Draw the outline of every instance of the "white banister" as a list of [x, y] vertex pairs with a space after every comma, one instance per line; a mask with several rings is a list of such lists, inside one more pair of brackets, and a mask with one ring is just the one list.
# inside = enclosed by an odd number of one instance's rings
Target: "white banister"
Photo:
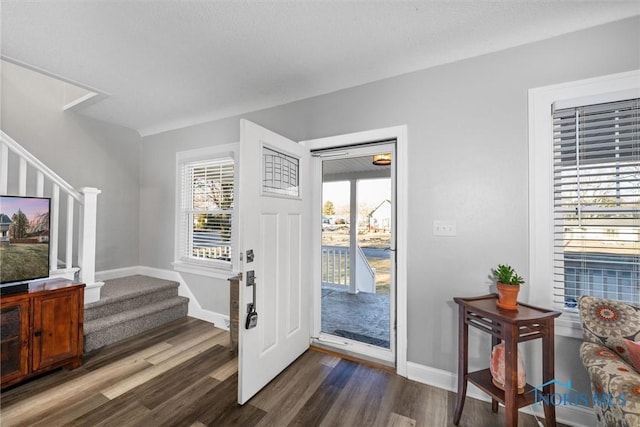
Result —
[[74, 200], [72, 196], [68, 194], [67, 199], [67, 209], [66, 238], [65, 247], [66, 245], [65, 268], [68, 269], [73, 267], [73, 236], [74, 214]]
[[[64, 192], [72, 195], [74, 199], [81, 203], [82, 201], [81, 194], [68, 183], [20, 145], [3, 131], [0, 130], [0, 141], [5, 145], [13, 152], [35, 169], [41, 171], [46, 178], [60, 186], [60, 187]], [[3, 170], [8, 171], [8, 154], [7, 156], [7, 165], [3, 165]], [[4, 189], [3, 194], [7, 193], [6, 189]]]
[[50, 258], [51, 262], [50, 267], [53, 270], [57, 270], [58, 266], [59, 228], [59, 198], [60, 190], [58, 185], [54, 183], [52, 187], [51, 207], [50, 216]]
[[95, 260], [97, 225], [97, 196], [102, 192], [96, 188], [86, 187], [79, 189], [84, 197], [84, 205], [82, 210], [81, 223], [81, 234], [79, 242], [79, 262], [83, 267], [80, 271], [80, 280], [87, 285], [85, 297], [96, 302], [100, 297], [100, 287], [105, 284], [101, 282], [96, 282], [95, 275]]
[[356, 267], [357, 287], [357, 291], [376, 293], [376, 274], [375, 269], [372, 268], [361, 247], [357, 245]]
[[[97, 196], [102, 192], [95, 188], [86, 187], [78, 191], [0, 129], [0, 194], [16, 194], [22, 196], [28, 195], [27, 189], [32, 188], [36, 196], [43, 197], [45, 193], [45, 187], [51, 184], [51, 201], [49, 237], [50, 245], [50, 275], [54, 277], [65, 277], [72, 280], [79, 271], [80, 280], [85, 284], [85, 304], [100, 300], [100, 289], [103, 283], [95, 281], [95, 272]], [[17, 166], [17, 185], [12, 181], [11, 185], [17, 188], [9, 188], [9, 177], [15, 177], [15, 172], [9, 175], [9, 168]], [[60, 217], [63, 198], [66, 194], [66, 220], [62, 225]], [[58, 257], [60, 243], [64, 244], [65, 256], [60, 269]], [[32, 175], [29, 171], [30, 166], [35, 172], [35, 186], [27, 182]], [[65, 240], [61, 242], [60, 228], [63, 224], [66, 228]], [[74, 266], [74, 248], [77, 248], [77, 266]], [[16, 155], [15, 161], [10, 158], [10, 152]], [[73, 234], [77, 228], [78, 233]]]
[[44, 196], [44, 175], [41, 171], [37, 171], [36, 194], [39, 198]]
[[8, 186], [8, 156], [9, 158], [8, 150], [8, 146], [4, 144], [0, 144], [0, 194], [7, 194]]
[[[369, 263], [361, 247], [356, 246], [355, 257], [355, 268], [351, 268], [351, 252], [349, 247], [342, 246], [322, 245], [322, 251], [321, 272], [323, 285], [344, 286], [350, 288], [355, 288], [357, 292], [365, 292], [376, 293], [376, 273]], [[356, 284], [353, 287], [352, 278], [355, 277]]]
[[24, 158], [20, 158], [19, 167], [19, 187], [18, 194], [21, 196], [26, 196], [26, 192], [27, 170], [27, 163], [25, 159]]

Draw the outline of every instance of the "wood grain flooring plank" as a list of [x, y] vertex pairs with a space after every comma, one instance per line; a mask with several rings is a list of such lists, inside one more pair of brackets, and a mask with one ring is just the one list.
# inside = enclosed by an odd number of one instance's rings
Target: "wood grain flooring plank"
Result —
[[[424, 419], [427, 423], [430, 420], [438, 420], [438, 425], [445, 427], [448, 420], [452, 416], [453, 412], [448, 411], [448, 400], [449, 392], [445, 390], [434, 387], [427, 387], [425, 388], [423, 384], [420, 384], [424, 390], [421, 394], [426, 400], [427, 404], [425, 408]], [[416, 417], [410, 417], [416, 419], [417, 422], [420, 419]]]
[[213, 337], [199, 343], [183, 351], [156, 365], [152, 365], [149, 367], [116, 383], [109, 387], [102, 389], [102, 394], [111, 399], [113, 399], [175, 367], [189, 359], [211, 348], [219, 343], [219, 337]]
[[389, 413], [382, 412], [381, 408], [389, 407], [389, 404], [384, 405], [384, 400], [392, 401], [392, 396], [388, 393], [390, 389], [389, 384], [396, 375], [385, 370], [359, 365], [354, 373], [323, 422], [322, 425], [326, 426], [335, 425], [339, 423], [358, 425], [374, 426], [378, 425], [383, 426], [387, 424]]
[[[266, 388], [256, 394], [251, 400], [251, 404], [268, 412], [270, 412], [280, 406], [289, 396], [293, 395], [300, 396], [302, 392], [307, 386], [306, 382], [299, 380], [321, 377], [323, 382], [332, 369], [321, 365], [319, 362], [323, 356], [313, 351], [307, 351], [302, 355], [292, 364], [285, 369], [282, 373], [272, 380]], [[268, 388], [269, 393], [262, 393]]]
[[221, 366], [218, 367], [209, 375], [213, 378], [217, 380], [222, 382], [228, 378], [232, 375], [238, 372], [238, 362], [236, 357], [230, 357], [230, 360]]
[[151, 347], [160, 343], [165, 343], [172, 344], [167, 341], [175, 337], [177, 333], [179, 335], [186, 334], [190, 334], [193, 329], [199, 329], [203, 327], [196, 319], [185, 317], [148, 331], [142, 334], [137, 335], [107, 346], [94, 350], [84, 355], [83, 367], [88, 370], [93, 370], [127, 357], [146, 348]]
[[197, 415], [197, 420], [208, 426], [255, 426], [260, 419], [266, 414], [266, 412], [246, 402], [243, 406], [237, 405], [237, 385], [238, 379], [237, 374], [230, 377], [215, 388], [200, 398], [202, 411]]
[[341, 360], [331, 371], [324, 381], [313, 394], [309, 398], [293, 420], [288, 424], [291, 426], [319, 426], [331, 408], [340, 393], [353, 374], [358, 364], [347, 360]]
[[153, 420], [150, 415], [151, 411], [139, 403], [135, 396], [131, 396], [108, 401], [102, 405], [65, 424], [65, 427], [72, 427], [135, 426], [152, 425]]
[[423, 385], [411, 380], [403, 379], [403, 385], [400, 392], [397, 395], [394, 403], [393, 412], [406, 417], [416, 420], [417, 425], [425, 425], [425, 423], [430, 423], [434, 426], [443, 425], [444, 420], [436, 420], [432, 418], [429, 409], [429, 391], [432, 390], [436, 393], [440, 393], [444, 395], [446, 400], [446, 391], [435, 388], [428, 388]]
[[13, 420], [6, 422], [2, 421], [0, 424], [4, 427], [43, 427], [60, 426], [100, 406], [109, 400], [98, 394], [90, 394], [84, 399], [72, 403], [68, 405], [56, 405], [47, 407], [45, 411], [39, 411], [30, 416], [26, 415], [17, 420]]
[[86, 375], [87, 371], [82, 367], [71, 370], [62, 368], [54, 370], [40, 377], [32, 379], [28, 381], [29, 386], [27, 387], [23, 384], [12, 387], [2, 391], [2, 406], [8, 407], [16, 403], [23, 401], [41, 393], [52, 389], [76, 378]]
[[395, 413], [391, 413], [389, 421], [387, 427], [416, 427], [416, 420], [411, 419], [407, 417], [402, 416]]
[[[183, 426], [190, 425], [198, 421], [197, 417], [202, 411], [199, 406], [203, 404], [199, 399], [222, 383], [208, 376], [204, 377], [187, 386], [181, 391], [161, 405], [155, 407], [152, 411], [152, 415], [154, 419], [153, 427], [172, 426]], [[204, 404], [209, 404], [205, 400]]]
[[200, 321], [195, 321], [198, 319], [192, 319], [192, 323], [181, 326], [186, 330], [183, 332], [169, 334], [165, 337], [164, 341], [172, 345], [182, 345], [187, 340], [191, 339], [192, 337], [207, 333], [212, 330], [218, 333], [228, 333], [228, 331], [216, 327], [211, 323]]
[[177, 394], [187, 386], [204, 377], [214, 368], [223, 364], [227, 361], [232, 358], [227, 348], [218, 345], [201, 353], [196, 356], [127, 392], [137, 395], [140, 402], [150, 409], [153, 409], [163, 404]]
[[342, 359], [338, 357], [330, 355], [324, 355], [321, 360], [320, 363], [324, 365], [332, 368], [336, 366], [339, 362]]
[[156, 353], [156, 354], [146, 359], [146, 361], [154, 365], [157, 365], [181, 353], [187, 349], [195, 346], [215, 337], [221, 333], [221, 330], [212, 329], [202, 333], [187, 340], [185, 340], [181, 343], [177, 345], [171, 343], [171, 347], [164, 351]]
[[143, 359], [167, 348], [168, 344], [160, 343], [96, 370], [88, 372], [69, 381], [33, 396], [26, 400], [15, 402], [11, 405], [3, 405], [3, 409], [0, 415], [0, 420], [3, 425], [11, 425], [15, 420], [23, 418], [33, 418], [45, 413], [52, 406], [65, 404], [76, 399], [78, 395], [86, 395], [114, 384], [152, 366]]
[[321, 363], [323, 357], [316, 352], [308, 351], [271, 382], [268, 386], [248, 402], [267, 412], [257, 425], [262, 427], [269, 426], [276, 427], [286, 425], [294, 418], [323, 382], [332, 369]]
[[320, 425], [323, 426], [332, 426], [338, 423], [350, 424], [354, 425], [358, 423], [357, 414], [358, 408], [365, 403], [367, 383], [370, 379], [370, 369], [362, 365], [358, 365], [354, 371], [353, 374], [332, 405], [325, 416]]
[[[491, 403], [467, 397], [458, 427], [499, 427], [505, 425], [504, 420], [505, 420], [504, 407], [500, 404], [498, 413], [491, 412]], [[518, 427], [539, 427], [535, 418], [529, 414], [519, 412], [518, 421]], [[448, 427], [455, 427], [453, 423], [453, 413], [455, 405], [456, 394], [452, 392], [448, 392], [448, 415], [446, 425]], [[564, 424], [558, 423], [559, 427], [564, 426]], [[545, 422], [542, 416], [541, 421]]]
[[[158, 427], [166, 427], [180, 425], [189, 425], [197, 421], [209, 426], [207, 421], [203, 419], [206, 413], [220, 414], [227, 409], [227, 406], [237, 406], [237, 375], [233, 375], [223, 382], [220, 382], [209, 377], [205, 377], [199, 381], [203, 386], [197, 396], [193, 396], [192, 394], [180, 396], [167, 402], [163, 405], [158, 407], [153, 411], [153, 415]], [[172, 410], [179, 407], [179, 411]]]

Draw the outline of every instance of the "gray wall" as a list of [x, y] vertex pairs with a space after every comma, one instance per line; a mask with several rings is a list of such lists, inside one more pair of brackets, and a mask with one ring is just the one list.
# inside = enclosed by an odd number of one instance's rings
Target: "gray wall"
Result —
[[[457, 316], [453, 296], [485, 295], [489, 290], [488, 271], [498, 263], [511, 263], [526, 279], [528, 275], [528, 157], [527, 92], [529, 88], [621, 72], [640, 68], [640, 21], [638, 17], [504, 51], [429, 69], [249, 114], [244, 117], [297, 141], [403, 124], [408, 124], [409, 154], [408, 329], [408, 361], [452, 372], [457, 371]], [[141, 231], [140, 264], [171, 270], [174, 242], [175, 152], [187, 149], [238, 141], [239, 123], [236, 117], [143, 138], [141, 161]], [[589, 383], [577, 357], [578, 340], [558, 337], [556, 341], [557, 378], [564, 380], [570, 378], [583, 392]], [[205, 308], [228, 313], [226, 282], [200, 279], [195, 286]], [[486, 367], [489, 344], [487, 337], [474, 332], [471, 341], [473, 367]], [[457, 221], [457, 238], [434, 237], [431, 232], [432, 219], [452, 219]], [[535, 350], [526, 356], [533, 376], [530, 382], [536, 384], [536, 344], [531, 344]], [[159, 232], [158, 222], [147, 219], [160, 217], [167, 221], [167, 232]]]
[[2, 61], [0, 128], [74, 187], [95, 187], [103, 191], [98, 197], [96, 265], [98, 271], [138, 265], [139, 235], [139, 179], [140, 139], [137, 132], [83, 117], [77, 114], [63, 112], [64, 91], [62, 82]]

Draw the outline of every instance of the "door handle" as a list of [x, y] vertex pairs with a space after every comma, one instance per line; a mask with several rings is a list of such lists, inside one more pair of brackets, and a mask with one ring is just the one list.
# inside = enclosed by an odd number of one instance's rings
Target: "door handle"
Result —
[[257, 326], [258, 316], [256, 309], [256, 290], [255, 273], [252, 269], [246, 273], [247, 278], [246, 282], [246, 286], [253, 286], [252, 302], [247, 305], [247, 315], [245, 324], [245, 328], [249, 329], [253, 328]]

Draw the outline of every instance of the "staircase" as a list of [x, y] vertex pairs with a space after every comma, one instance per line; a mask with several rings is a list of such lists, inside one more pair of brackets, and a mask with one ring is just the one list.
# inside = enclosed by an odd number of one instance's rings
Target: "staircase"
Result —
[[188, 298], [178, 296], [178, 282], [138, 275], [105, 281], [101, 291], [101, 297], [99, 301], [91, 303], [85, 305], [84, 322], [84, 332], [85, 338], [84, 349], [85, 353], [136, 335], [174, 320], [187, 315], [188, 305]]

